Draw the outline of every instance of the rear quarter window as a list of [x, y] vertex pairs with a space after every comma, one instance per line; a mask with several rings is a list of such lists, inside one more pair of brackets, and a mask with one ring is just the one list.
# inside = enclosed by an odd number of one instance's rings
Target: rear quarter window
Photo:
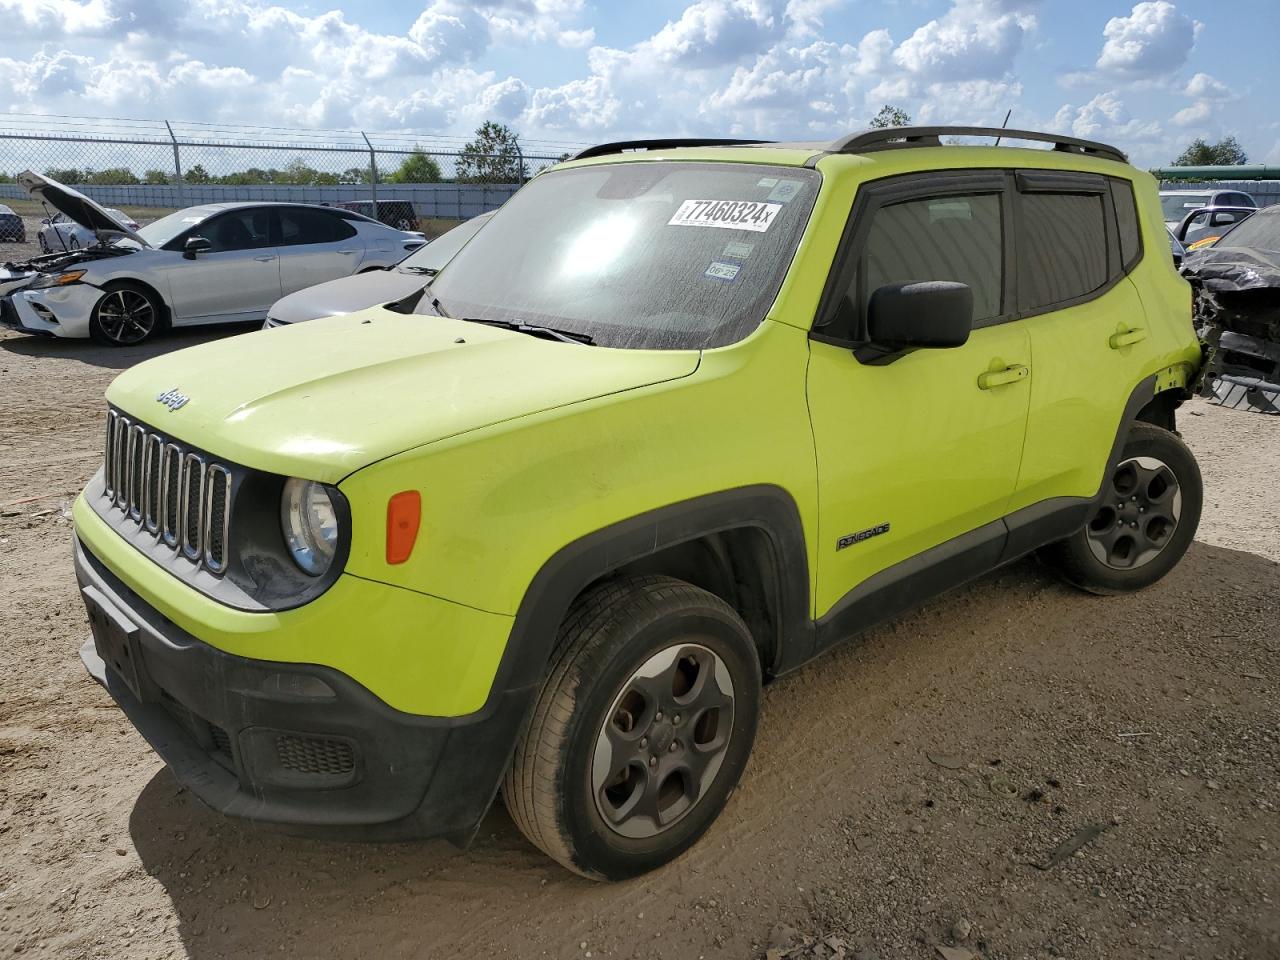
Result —
[[1128, 181], [1121, 179], [1112, 179], [1110, 183], [1115, 214], [1121, 259], [1124, 271], [1128, 272], [1135, 265], [1141, 254], [1141, 239], [1139, 221], [1133, 188]]

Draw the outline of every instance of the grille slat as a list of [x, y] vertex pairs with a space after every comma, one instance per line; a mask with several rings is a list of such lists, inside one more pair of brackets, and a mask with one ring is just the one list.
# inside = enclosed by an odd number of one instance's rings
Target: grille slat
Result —
[[178, 554], [220, 576], [228, 567], [233, 474], [227, 466], [215, 463], [113, 410], [108, 412], [105, 439], [104, 500]]

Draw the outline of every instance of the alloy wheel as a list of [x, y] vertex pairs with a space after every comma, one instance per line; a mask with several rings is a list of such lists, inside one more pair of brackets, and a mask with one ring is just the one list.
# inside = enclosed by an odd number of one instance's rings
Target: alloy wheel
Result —
[[1090, 550], [1100, 562], [1115, 569], [1129, 570], [1142, 566], [1154, 559], [1171, 541], [1181, 516], [1182, 496], [1176, 475], [1167, 464], [1155, 457], [1141, 456], [1122, 461], [1113, 473], [1101, 505], [1085, 530]]
[[98, 306], [98, 323], [107, 337], [118, 344], [130, 344], [137, 343], [144, 339], [154, 330], [156, 322], [156, 310], [154, 304], [143, 294], [133, 290], [121, 289], [107, 294]]
[[591, 785], [597, 811], [611, 830], [627, 838], [642, 839], [665, 832], [692, 810], [713, 783], [723, 762], [733, 724], [734, 690], [728, 667], [718, 655], [702, 645], [690, 643], [669, 647], [653, 655], [630, 676], [611, 705], [597, 738], [591, 773]]

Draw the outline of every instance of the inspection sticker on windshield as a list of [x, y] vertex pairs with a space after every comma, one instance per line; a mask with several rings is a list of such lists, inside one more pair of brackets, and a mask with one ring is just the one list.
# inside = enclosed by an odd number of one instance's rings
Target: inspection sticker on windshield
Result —
[[671, 225], [739, 229], [760, 232], [766, 232], [781, 208], [783, 204], [757, 201], [712, 200], [685, 200], [667, 224]]
[[705, 277], [725, 281], [734, 281], [741, 269], [741, 265], [721, 262], [712, 262], [704, 273]]

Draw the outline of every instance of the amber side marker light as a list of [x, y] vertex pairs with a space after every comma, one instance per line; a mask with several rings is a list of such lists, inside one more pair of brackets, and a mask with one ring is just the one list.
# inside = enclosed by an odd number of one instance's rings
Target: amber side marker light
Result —
[[409, 559], [415, 544], [420, 524], [421, 498], [419, 491], [403, 491], [392, 496], [388, 501], [387, 514], [386, 562], [392, 565], [403, 563]]

